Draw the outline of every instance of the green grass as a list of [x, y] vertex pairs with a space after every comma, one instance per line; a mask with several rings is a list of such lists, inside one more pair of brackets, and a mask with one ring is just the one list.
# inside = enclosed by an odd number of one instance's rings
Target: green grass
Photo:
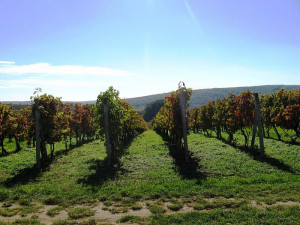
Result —
[[161, 214], [166, 212], [166, 211], [162, 206], [154, 204], [148, 204], [147, 206], [151, 213], [156, 214]]
[[53, 208], [52, 208], [47, 211], [47, 215], [51, 217], [53, 217], [59, 214], [64, 208], [60, 206], [58, 206]]
[[41, 225], [43, 224], [38, 221], [39, 220], [33, 219], [19, 219], [13, 222], [1, 222], [0, 220], [0, 225]]
[[136, 210], [141, 210], [142, 208], [142, 206], [140, 204], [136, 203], [133, 205], [132, 204], [132, 208], [131, 206], [132, 210], [138, 211]]
[[89, 208], [76, 208], [69, 210], [68, 214], [71, 219], [77, 219], [87, 217], [93, 216], [95, 213], [94, 211]]
[[[300, 196], [300, 147], [271, 139], [265, 139], [266, 152], [269, 158], [263, 159], [250, 152], [239, 147], [234, 147], [214, 138], [210, 138], [197, 134], [190, 134], [188, 138], [190, 150], [193, 154], [193, 159], [189, 164], [175, 160], [170, 156], [168, 147], [160, 136], [152, 131], [147, 131], [135, 138], [121, 158], [119, 163], [110, 168], [106, 166], [106, 154], [103, 142], [94, 141], [65, 152], [63, 143], [56, 144], [56, 157], [48, 168], [35, 175], [30, 168], [34, 165], [35, 151], [31, 148], [25, 148], [14, 154], [13, 145], [5, 147], [12, 153], [0, 158], [0, 201], [7, 205], [18, 203], [29, 209], [34, 202], [51, 205], [68, 206], [76, 206], [80, 204], [92, 205], [98, 201], [104, 202], [106, 209], [114, 213], [126, 212], [130, 209], [137, 210], [141, 209], [140, 202], [152, 202], [148, 207], [154, 214], [162, 214], [165, 210], [163, 206], [156, 202], [172, 202], [167, 207], [173, 211], [178, 211], [187, 203], [197, 210], [210, 209], [215, 212], [194, 212], [190, 214], [166, 215], [153, 216], [146, 221], [151, 224], [180, 224], [181, 219], [186, 224], [200, 223], [203, 219], [204, 223], [212, 223], [215, 216], [216, 225], [228, 221], [230, 216], [234, 218], [241, 218], [245, 216], [245, 221], [252, 222], [250, 214], [254, 218], [253, 223], [259, 224], [266, 215], [275, 215], [274, 220], [266, 220], [272, 222], [281, 223], [280, 214], [284, 218], [293, 213], [293, 208], [274, 209], [261, 212], [251, 208], [247, 216], [249, 201], [254, 200], [271, 204], [280, 201], [292, 201], [299, 202]], [[243, 144], [243, 137], [237, 133], [236, 137], [238, 146]], [[6, 212], [3, 206], [0, 212], [5, 214], [16, 213], [7, 208]], [[223, 208], [233, 210], [228, 213]], [[240, 219], [236, 219], [236, 223], [242, 223]], [[206, 200], [214, 198], [213, 203]], [[81, 212], [74, 212], [75, 216]]]
[[116, 222], [123, 223], [130, 222], [135, 223], [139, 223], [141, 220], [141, 218], [137, 216], [129, 215], [127, 215], [122, 217]]
[[248, 207], [246, 207], [243, 209], [227, 211], [221, 210], [216, 210], [205, 212], [199, 212], [195, 211], [190, 213], [183, 213], [172, 215], [156, 214], [152, 216], [148, 220], [148, 224], [163, 225], [172, 225], [176, 224], [187, 225], [193, 224], [198, 225], [207, 224], [211, 224], [215, 225], [220, 224], [254, 224], [258, 225], [265, 224], [263, 225], [284, 224], [299, 224], [300, 212], [299, 207], [291, 207], [283, 209], [281, 208], [274, 208], [267, 210], [259, 210]]
[[11, 217], [19, 214], [19, 215], [23, 217], [30, 213], [39, 212], [37, 211], [41, 208], [40, 207], [34, 206], [22, 206], [24, 207], [12, 208], [6, 208], [0, 209], [0, 216], [9, 217]]

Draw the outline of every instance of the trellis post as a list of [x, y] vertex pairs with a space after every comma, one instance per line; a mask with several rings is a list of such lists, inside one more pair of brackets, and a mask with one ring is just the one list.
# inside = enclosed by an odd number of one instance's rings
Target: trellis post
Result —
[[41, 150], [41, 142], [40, 119], [39, 102], [40, 101], [36, 101], [35, 104], [35, 124], [36, 142], [36, 165], [37, 169], [40, 169], [41, 164], [40, 160]]
[[108, 110], [107, 101], [105, 101], [104, 104], [104, 118], [105, 132], [106, 144], [106, 148], [108, 160], [108, 164], [110, 167], [111, 163], [111, 149], [109, 133], [109, 121]]
[[260, 152], [263, 157], [265, 154], [264, 144], [263, 137], [264, 136], [263, 131], [263, 124], [261, 116], [260, 106], [259, 102], [258, 93], [253, 93], [255, 102], [255, 113], [254, 122], [252, 138], [251, 144], [251, 148], [253, 148], [254, 147], [255, 139], [257, 128], [258, 127], [259, 138], [260, 146]]
[[188, 162], [189, 160], [188, 148], [187, 133], [187, 125], [186, 108], [186, 101], [185, 94], [182, 90], [179, 95], [179, 99], [181, 110], [181, 114], [183, 130], [184, 147], [185, 155], [185, 161]]

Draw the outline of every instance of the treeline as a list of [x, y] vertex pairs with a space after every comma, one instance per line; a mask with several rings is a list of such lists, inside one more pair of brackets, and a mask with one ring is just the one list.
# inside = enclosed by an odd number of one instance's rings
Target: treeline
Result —
[[[45, 164], [48, 160], [49, 156], [53, 156], [55, 143], [57, 142], [64, 141], [66, 150], [71, 148], [72, 139], [76, 138], [76, 146], [95, 138], [105, 138], [104, 125], [104, 114], [103, 107], [104, 103], [108, 103], [109, 122], [111, 137], [111, 146], [113, 146], [113, 152], [120, 150], [125, 141], [131, 138], [147, 129], [146, 123], [140, 115], [135, 111], [131, 105], [119, 99], [117, 91], [110, 87], [107, 91], [98, 95], [97, 105], [87, 105], [75, 104], [73, 107], [69, 104], [64, 104], [59, 98], [46, 94], [39, 96], [41, 90], [37, 90], [32, 98], [32, 105], [20, 110], [13, 110], [11, 106], [4, 104], [0, 104], [0, 138], [2, 154], [8, 154], [4, 147], [4, 138], [15, 139], [16, 147], [16, 151], [20, 150], [20, 141], [26, 141], [28, 146], [38, 147], [39, 151], [38, 155], [41, 165]], [[46, 147], [47, 143], [50, 147], [50, 153]], [[39, 137], [37, 141], [36, 137]]]
[[60, 99], [48, 94], [45, 94], [34, 98], [32, 105], [20, 110], [13, 110], [11, 106], [4, 104], [0, 104], [0, 138], [2, 150], [2, 154], [6, 154], [7, 152], [4, 147], [3, 143], [5, 138], [15, 139], [16, 146], [16, 150], [20, 151], [20, 141], [26, 141], [29, 148], [31, 146], [36, 147], [35, 111], [38, 110], [40, 115], [39, 121], [41, 134], [41, 147], [42, 153], [46, 159], [47, 158], [46, 149], [46, 144], [50, 145], [51, 154], [53, 154], [54, 148], [54, 143], [64, 140], [66, 149], [71, 148], [72, 138], [76, 137], [76, 146], [94, 137], [99, 126], [96, 122], [96, 115], [94, 107], [90, 105], [84, 105], [76, 104], [72, 110], [70, 104], [63, 104]]
[[[190, 132], [201, 133], [211, 137], [214, 132], [220, 140], [224, 132], [228, 134], [227, 142], [233, 142], [235, 133], [240, 131], [245, 140], [244, 145], [248, 147], [253, 128], [254, 122], [255, 109], [253, 93], [248, 90], [240, 93], [240, 95], [229, 93], [230, 96], [212, 101], [200, 107], [196, 107], [188, 111], [188, 127]], [[286, 136], [290, 138], [293, 143], [300, 137], [300, 90], [296, 89], [291, 91], [282, 89], [274, 93], [261, 96], [259, 102], [260, 102], [261, 112], [264, 128], [265, 135], [270, 138], [270, 130], [273, 129], [277, 135], [280, 141], [281, 137], [278, 127], [282, 130]], [[173, 142], [177, 147], [182, 142], [180, 134], [182, 130], [180, 123], [180, 119], [177, 114], [178, 110], [178, 91], [172, 92], [170, 97], [165, 97], [165, 103], [156, 116], [152, 121], [153, 129], [160, 134], [170, 137]], [[187, 100], [189, 100], [191, 91], [187, 88]]]

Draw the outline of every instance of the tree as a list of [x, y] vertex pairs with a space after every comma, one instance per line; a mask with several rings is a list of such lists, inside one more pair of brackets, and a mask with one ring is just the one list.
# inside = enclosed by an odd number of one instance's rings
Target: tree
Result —
[[[183, 145], [182, 141], [183, 137], [183, 127], [188, 125], [183, 123], [182, 110], [181, 108], [188, 109], [188, 103], [190, 99], [192, 93], [192, 89], [188, 89], [183, 85], [182, 87], [180, 82], [177, 90], [171, 93], [171, 95], [165, 98], [165, 103], [156, 116], [152, 122], [154, 130], [161, 134], [166, 134], [170, 137], [170, 142], [173, 146], [173, 150], [175, 154], [181, 155], [182, 153]], [[180, 95], [182, 95], [185, 100], [184, 102], [180, 102]], [[184, 103], [186, 105], [180, 105]]]
[[158, 99], [160, 100], [153, 101], [146, 105], [145, 109], [141, 113], [145, 121], [148, 122], [152, 120], [156, 115], [164, 104], [164, 99]]
[[27, 126], [27, 119], [24, 110], [19, 110], [21, 111], [13, 111], [12, 114], [10, 124], [10, 131], [9, 138], [13, 138], [15, 139], [16, 147], [16, 151], [20, 151], [21, 150], [20, 143], [20, 139], [23, 138], [24, 138], [26, 132]]
[[54, 148], [54, 142], [59, 141], [60, 137], [59, 114], [62, 113], [62, 103], [60, 98], [56, 98], [52, 95], [44, 94], [45, 95], [37, 96], [33, 97], [34, 102], [33, 107], [33, 115], [37, 109], [40, 115], [39, 121], [36, 121], [36, 118], [33, 119], [36, 127], [38, 122], [39, 126], [40, 132], [40, 146], [36, 146], [41, 150], [42, 159], [41, 157], [42, 166], [46, 164], [48, 160], [48, 156], [46, 146], [48, 144], [52, 145], [51, 150], [51, 156], [53, 156]]
[[11, 118], [12, 120], [11, 111], [11, 106], [5, 105], [7, 104], [1, 104], [0, 102], [0, 142], [2, 150], [2, 155], [7, 154], [7, 152], [4, 147], [4, 139], [10, 135], [11, 133], [12, 126], [11, 125]]
[[97, 99], [96, 106], [100, 128], [99, 136], [105, 137], [105, 144], [107, 148], [108, 160], [108, 164], [110, 165], [112, 159], [116, 159], [118, 153], [122, 151], [126, 145], [133, 137], [147, 129], [146, 123], [140, 115], [136, 111], [131, 105], [126, 102], [119, 99], [119, 91], [115, 90], [112, 86], [108, 90], [99, 94]]
[[108, 87], [110, 88], [106, 91], [99, 94], [97, 99], [96, 106], [98, 110], [99, 119], [100, 125], [100, 135], [105, 138], [105, 131], [104, 106], [107, 105], [108, 111], [108, 117], [109, 131], [110, 143], [105, 143], [106, 145], [110, 144], [112, 153], [112, 158], [114, 158], [116, 150], [120, 147], [119, 144], [119, 140], [122, 128], [122, 122], [121, 122], [123, 115], [123, 110], [120, 104], [119, 103], [119, 91], [116, 90], [112, 87]]
[[[279, 107], [278, 112], [274, 119], [277, 125], [281, 127], [286, 135], [287, 136], [294, 142], [300, 137], [300, 91], [298, 88], [297, 90], [289, 91], [280, 90], [277, 94], [278, 97], [276, 102]], [[293, 135], [289, 134], [288, 130], [292, 130], [296, 133], [294, 138]]]

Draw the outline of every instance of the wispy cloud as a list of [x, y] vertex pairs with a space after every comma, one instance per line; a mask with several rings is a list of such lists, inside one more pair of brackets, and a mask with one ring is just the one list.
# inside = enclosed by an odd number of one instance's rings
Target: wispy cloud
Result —
[[89, 81], [76, 81], [60, 79], [56, 80], [43, 79], [35, 78], [26, 78], [28, 79], [14, 80], [0, 80], [0, 88], [30, 88], [32, 89], [38, 87], [62, 88], [75, 87], [91, 87], [97, 85], [97, 83]]
[[0, 66], [7, 65], [5, 66], [15, 64], [15, 62], [11, 61], [0, 61], [0, 65], [2, 65]]
[[0, 61], [0, 74], [13, 75], [35, 74], [50, 75], [65, 75], [84, 76], [88, 75], [90, 76], [105, 77], [103, 76], [128, 77], [136, 77], [141, 76], [127, 71], [113, 69], [104, 67], [94, 66], [70, 65], [65, 65], [55, 66], [48, 63], [40, 63], [25, 65], [21, 65], [19, 66], [14, 64], [14, 62], [8, 61]]

